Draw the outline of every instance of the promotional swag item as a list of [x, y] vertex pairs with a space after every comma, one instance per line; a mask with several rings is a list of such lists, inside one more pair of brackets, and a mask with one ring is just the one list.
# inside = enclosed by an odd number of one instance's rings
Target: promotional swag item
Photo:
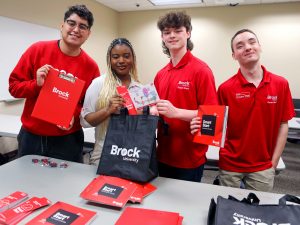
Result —
[[27, 223], [27, 225], [54, 225], [52, 224], [59, 225], [80, 225], [89, 224], [95, 217], [97, 213], [96, 212], [81, 208], [62, 202], [56, 202], [55, 204], [51, 206], [36, 217]]
[[131, 195], [133, 194], [137, 187], [135, 183], [117, 177], [113, 177], [100, 175], [96, 178], [94, 178], [92, 182], [83, 190], [80, 196], [84, 199], [94, 202], [121, 208], [127, 203]]
[[41, 198], [35, 197], [30, 198], [30, 199], [23, 203], [5, 211], [1, 213], [0, 214], [0, 224], [11, 225], [19, 224], [19, 222], [34, 211], [38, 209], [48, 205], [52, 203], [46, 198], [45, 197]]
[[193, 141], [197, 143], [199, 143], [207, 145], [211, 145], [219, 147], [224, 147], [224, 143], [225, 141], [227, 124], [228, 112], [228, 106], [220, 105], [200, 105], [198, 111], [198, 117], [200, 117], [200, 127], [199, 131], [195, 134]]
[[17, 191], [1, 199], [0, 200], [0, 212], [2, 212], [17, 205], [21, 202], [28, 198], [28, 194], [23, 192]]
[[286, 202], [290, 202], [300, 204], [300, 199], [294, 196], [290, 195], [286, 195], [279, 199], [279, 205], [259, 205], [259, 200], [254, 193], [250, 193], [247, 198], [240, 201], [230, 195], [227, 199], [220, 196], [217, 197], [217, 204], [212, 198], [209, 209], [207, 225], [232, 225], [237, 224], [244, 225], [248, 224], [255, 225], [294, 225], [299, 224], [300, 218], [300, 205], [287, 205]]
[[127, 207], [121, 215], [115, 224], [116, 225], [181, 225], [182, 223], [183, 218], [179, 213], [147, 209], [139, 208]]
[[32, 117], [46, 121], [55, 125], [59, 125], [65, 127], [69, 127], [77, 105], [84, 87], [85, 81], [79, 79], [71, 75], [60, 72], [54, 69], [50, 69], [44, 84], [42, 87], [35, 105], [32, 113]]
[[140, 184], [136, 183], [137, 188], [136, 188], [135, 192], [131, 195], [129, 201], [135, 203], [141, 203], [143, 199], [144, 198], [153, 192], [158, 188], [156, 187], [150, 183], [142, 184]]
[[159, 96], [155, 87], [153, 83], [149, 83], [151, 84], [141, 85], [141, 88], [134, 89], [133, 91], [129, 91], [129, 94], [132, 100], [135, 107], [135, 108], [140, 110], [144, 108], [143, 107], [147, 106], [151, 106], [155, 104], [159, 100]]
[[112, 115], [110, 119], [98, 168], [97, 174], [113, 176], [139, 182], [147, 182], [156, 177], [158, 174], [156, 155], [156, 130], [159, 117], [151, 115], [149, 115], [149, 107], [145, 107], [143, 111], [143, 115], [128, 115], [128, 111], [126, 108], [122, 109], [120, 115]]
[[120, 96], [123, 97], [126, 102], [125, 101], [125, 106], [128, 110], [129, 115], [136, 115], [137, 113], [136, 109], [129, 94], [128, 89], [127, 90], [126, 86], [117, 86], [117, 91]]

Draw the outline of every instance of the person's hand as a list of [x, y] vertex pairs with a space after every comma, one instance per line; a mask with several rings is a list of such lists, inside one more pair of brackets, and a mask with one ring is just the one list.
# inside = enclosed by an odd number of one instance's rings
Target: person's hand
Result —
[[193, 135], [197, 132], [199, 131], [201, 124], [200, 126], [201, 120], [200, 122], [200, 117], [196, 117], [192, 119], [190, 123], [191, 134], [193, 134]]
[[124, 106], [125, 102], [125, 100], [119, 95], [114, 95], [116, 96], [112, 96], [109, 100], [109, 103], [106, 110], [110, 113], [108, 114], [110, 114], [114, 113], [119, 112], [120, 108]]
[[177, 113], [177, 109], [170, 101], [166, 100], [158, 100], [156, 105], [158, 113], [165, 116], [169, 118], [176, 118]]
[[36, 75], [37, 86], [42, 86], [44, 83], [48, 73], [50, 69], [51, 67], [52, 69], [52, 66], [47, 64], [45, 64], [45, 65], [41, 67], [37, 70]]
[[58, 125], [56, 126], [62, 130], [68, 131], [69, 130], [73, 127], [74, 123], [74, 116], [73, 116], [70, 122], [70, 123], [69, 127], [66, 127]]
[[272, 158], [271, 163], [272, 161], [272, 166], [274, 169], [275, 171], [277, 167], [279, 162], [279, 159], [276, 159]]
[[159, 116], [159, 113], [156, 105], [154, 105], [150, 107], [150, 115]]

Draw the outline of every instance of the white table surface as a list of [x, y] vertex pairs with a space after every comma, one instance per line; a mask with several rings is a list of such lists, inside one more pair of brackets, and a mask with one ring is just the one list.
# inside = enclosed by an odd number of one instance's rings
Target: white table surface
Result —
[[288, 124], [289, 128], [298, 129], [300, 129], [300, 118], [299, 117], [296, 117], [292, 118], [292, 119], [288, 121]]
[[[44, 167], [36, 165], [31, 162], [33, 158], [42, 158], [39, 156], [28, 155], [1, 166], [0, 167], [0, 177], [1, 183], [0, 194], [0, 198], [18, 190], [28, 193], [29, 196], [46, 197], [54, 203], [57, 201], [62, 201], [80, 207], [95, 211], [99, 214], [91, 224], [96, 224], [113, 225], [119, 217], [124, 209], [120, 210], [102, 206], [95, 204], [89, 204], [78, 196], [81, 192], [96, 175], [96, 167], [83, 164], [69, 162], [69, 167], [65, 169]], [[239, 199], [247, 196], [249, 192], [248, 190], [225, 187], [201, 183], [183, 181], [159, 177], [152, 182], [157, 188], [157, 190], [145, 198], [141, 204], [127, 204], [126, 206], [140, 207], [145, 208], [169, 211], [178, 212], [184, 217], [183, 225], [206, 225], [208, 210], [211, 198], [215, 198], [219, 195], [227, 198], [230, 194]], [[279, 198], [283, 195], [263, 192], [255, 192], [260, 199], [262, 204], [277, 204]], [[42, 209], [26, 217], [20, 224], [23, 224], [31, 219], [46, 209]], [[54, 160], [59, 163], [61, 160]]]
[[4, 114], [0, 114], [0, 136], [13, 137], [17, 137], [18, 134], [20, 130], [22, 124], [19, 116]]
[[[11, 137], [17, 137], [18, 134], [22, 125], [20, 118], [22, 117], [16, 115], [0, 114], [0, 136]], [[94, 143], [95, 138], [94, 137], [94, 128], [83, 128], [84, 132], [85, 142], [92, 143]]]

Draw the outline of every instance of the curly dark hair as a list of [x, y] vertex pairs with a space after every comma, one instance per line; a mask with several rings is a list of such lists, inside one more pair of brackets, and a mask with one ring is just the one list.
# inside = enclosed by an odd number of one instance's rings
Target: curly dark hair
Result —
[[94, 20], [92, 12], [88, 10], [88, 8], [84, 5], [73, 5], [75, 6], [70, 6], [66, 12], [65, 11], [64, 20], [65, 22], [71, 15], [75, 13], [76, 14], [81, 18], [85, 20], [87, 20], [89, 28], [91, 28], [93, 24]]
[[[163, 16], [159, 18], [158, 23], [157, 21], [157, 26], [162, 33], [165, 28], [179, 28], [183, 26], [186, 28], [187, 32], [190, 32], [191, 34], [192, 28], [191, 21], [191, 17], [184, 12], [182, 11], [173, 11], [175, 12], [170, 12]], [[187, 40], [187, 48], [188, 50], [192, 50], [193, 48], [193, 44], [189, 37]], [[170, 58], [170, 53], [168, 48], [167, 48], [163, 42], [162, 43], [163, 52], [169, 56]]]

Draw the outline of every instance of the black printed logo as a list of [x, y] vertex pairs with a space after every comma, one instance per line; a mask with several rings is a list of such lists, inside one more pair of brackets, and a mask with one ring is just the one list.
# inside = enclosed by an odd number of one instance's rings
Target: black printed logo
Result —
[[203, 114], [202, 119], [201, 134], [205, 135], [214, 136], [215, 134], [216, 118], [216, 116], [212, 115], [204, 115]]
[[99, 195], [103, 195], [109, 197], [117, 199], [119, 195], [120, 195], [123, 190], [123, 188], [109, 184], [105, 183], [107, 184], [104, 184], [98, 192]]
[[56, 211], [56, 212], [46, 219], [46, 221], [52, 224], [59, 225], [71, 225], [79, 216], [79, 215], [66, 211], [62, 209], [60, 209]]

